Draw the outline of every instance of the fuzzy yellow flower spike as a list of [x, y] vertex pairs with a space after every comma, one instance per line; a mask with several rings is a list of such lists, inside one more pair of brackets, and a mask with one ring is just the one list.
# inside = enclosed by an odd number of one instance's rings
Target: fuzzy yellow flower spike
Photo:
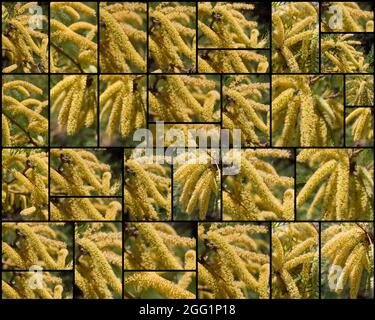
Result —
[[122, 209], [121, 200], [116, 198], [63, 198], [65, 199], [58, 198], [54, 198], [50, 200], [51, 220], [79, 220], [77, 221], [92, 220], [99, 221], [103, 220], [107, 221], [120, 220]]
[[219, 79], [214, 76], [165, 75], [167, 76], [152, 76], [150, 79], [149, 91], [150, 113], [154, 120], [170, 122], [220, 122], [220, 90]]
[[[166, 299], [195, 299], [196, 297], [195, 292], [186, 288], [187, 286], [185, 282], [186, 276], [188, 276], [189, 281], [189, 286], [196, 274], [192, 272], [177, 272], [179, 273], [165, 272], [160, 273], [154, 272], [135, 272], [133, 273], [126, 273], [124, 278], [125, 294], [125, 298], [132, 299], [138, 299], [142, 296], [143, 292], [149, 289], [157, 291], [160, 296]], [[177, 281], [174, 279], [178, 277]], [[173, 275], [177, 275], [174, 278]]]
[[[129, 75], [123, 76], [101, 75], [100, 82], [103, 90], [99, 97], [100, 113], [100, 128], [104, 131], [102, 136], [104, 141], [109, 138], [114, 139], [120, 137], [126, 141], [132, 138], [132, 134], [137, 130], [146, 126], [146, 78], [143, 76], [135, 76]], [[115, 144], [112, 141], [111, 145]]]
[[90, 128], [96, 126], [97, 104], [97, 80], [95, 76], [73, 75], [68, 75], [56, 83], [50, 90], [51, 110], [53, 117], [57, 118], [58, 129], [68, 136], [73, 136], [81, 129], [85, 127]]
[[220, 190], [220, 168], [214, 152], [210, 154], [210, 151], [198, 150], [195, 152], [193, 151], [179, 154], [174, 163], [174, 184], [177, 189], [176, 194], [179, 199], [175, 202], [176, 214], [176, 219], [193, 219], [205, 220], [212, 219], [218, 219], [220, 210], [219, 206]]

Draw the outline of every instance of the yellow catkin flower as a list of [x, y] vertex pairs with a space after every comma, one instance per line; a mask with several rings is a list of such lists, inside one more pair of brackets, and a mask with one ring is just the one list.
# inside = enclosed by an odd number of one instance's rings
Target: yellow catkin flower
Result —
[[272, 249], [273, 247], [272, 256], [272, 267], [277, 270], [279, 270], [281, 269], [284, 262], [284, 251], [281, 243], [277, 235], [276, 234], [272, 234]]
[[269, 281], [270, 269], [270, 265], [268, 264], [264, 264], [261, 268], [260, 272], [259, 281], [259, 297], [262, 299], [268, 299], [269, 297]]
[[331, 160], [327, 162], [321, 167], [316, 171], [314, 173], [309, 179], [302, 189], [300, 191], [297, 196], [297, 203], [296, 201], [297, 208], [301, 207], [311, 195], [313, 192], [322, 181], [322, 180], [333, 172], [337, 165], [337, 161], [335, 160]]
[[346, 154], [340, 154], [339, 158], [338, 167], [337, 185], [336, 206], [336, 213], [338, 220], [347, 215], [348, 205], [349, 185], [350, 165], [349, 156]]
[[6, 282], [7, 281], [2, 280], [2, 294], [6, 297], [10, 299], [20, 299], [22, 298], [19, 293]]
[[301, 297], [300, 293], [292, 277], [289, 272], [283, 269], [281, 272], [281, 277], [285, 285], [290, 298], [295, 299], [300, 299]]

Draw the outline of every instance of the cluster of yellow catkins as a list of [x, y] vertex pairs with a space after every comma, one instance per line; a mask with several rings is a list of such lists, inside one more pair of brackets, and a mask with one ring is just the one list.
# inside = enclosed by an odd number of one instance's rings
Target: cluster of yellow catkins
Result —
[[362, 41], [350, 39], [355, 35], [353, 34], [339, 34], [337, 35], [331, 34], [329, 35], [323, 35], [321, 41], [321, 56], [322, 72], [327, 73], [368, 73], [370, 69], [370, 64], [365, 61], [364, 53], [358, 50], [353, 46], [358, 45], [362, 45]]
[[223, 86], [223, 91], [224, 101], [222, 118], [223, 124], [223, 128], [230, 130], [229, 135], [233, 138], [234, 129], [241, 129], [241, 142], [243, 146], [265, 146], [269, 143], [270, 129], [270, 108], [269, 104], [258, 102], [267, 99], [269, 102], [269, 92], [270, 86], [268, 82], [257, 82], [246, 76], [233, 76], [227, 79], [231, 81], [228, 84]]
[[68, 75], [54, 85], [50, 90], [51, 108], [51, 113], [53, 114], [58, 113], [57, 120], [60, 130], [64, 131], [69, 136], [76, 134], [79, 129], [85, 127], [91, 127], [95, 125], [97, 110], [97, 88], [95, 76], [73, 75]]
[[373, 225], [366, 223], [342, 223], [328, 226], [322, 233], [322, 246], [321, 253], [322, 259], [328, 262], [327, 266], [328, 270], [321, 270], [326, 273], [328, 281], [331, 285], [330, 289], [338, 296], [342, 295], [346, 288], [349, 288], [349, 296], [352, 300], [358, 298], [362, 280], [366, 270], [372, 278], [372, 282], [366, 282], [365, 288], [372, 290], [373, 283], [374, 261], [374, 242]]
[[[361, 3], [353, 2], [343, 2], [337, 2], [327, 3], [323, 4], [321, 27], [321, 32], [374, 32], [374, 12], [372, 11], [363, 10], [361, 7]], [[333, 20], [333, 26], [329, 24], [331, 17]], [[333, 16], [327, 13], [333, 13]]]
[[[50, 171], [51, 187], [50, 194], [53, 196], [102, 196], [112, 196], [116, 194], [120, 186], [118, 181], [112, 182], [111, 166], [100, 161], [95, 153], [84, 149], [52, 149], [50, 152], [51, 158], [59, 163], [58, 167], [51, 166]], [[58, 215], [59, 212], [51, 201], [51, 213]]]
[[234, 224], [222, 223], [208, 223], [198, 225], [198, 235], [202, 248], [198, 264], [198, 297], [204, 299], [224, 299], [228, 298], [237, 299], [243, 299], [253, 297], [258, 297], [262, 299], [269, 299], [269, 280], [270, 272], [269, 249], [268, 237], [269, 229], [265, 226], [247, 223], [243, 224], [238, 223]]
[[[2, 86], [2, 146], [32, 146], [36, 147], [46, 145], [48, 137], [48, 120], [45, 114], [48, 106], [48, 100], [44, 100], [46, 93], [40, 88], [28, 81], [13, 79], [5, 77]], [[23, 125], [18, 121], [23, 117], [27, 119], [27, 124]]]
[[124, 138], [130, 137], [135, 130], [146, 126], [146, 95], [145, 80], [145, 76], [121, 75], [123, 76], [109, 75], [100, 75], [100, 81], [105, 87], [99, 98], [100, 112], [100, 124], [105, 126], [105, 133], [109, 138], [119, 135]]
[[272, 298], [309, 299], [317, 298], [319, 294], [318, 284], [319, 280], [319, 252], [318, 245], [319, 241], [318, 226], [311, 223], [284, 223], [273, 228], [272, 239]]
[[24, 149], [13, 151], [5, 148], [2, 152], [2, 216], [6, 219], [19, 220], [20, 218], [30, 220], [48, 220], [48, 153], [39, 150], [35, 150], [28, 152]]
[[33, 8], [37, 6], [37, 2], [16, 2], [11, 12], [8, 11], [6, 7], [2, 4], [2, 21], [3, 25], [2, 40], [2, 60], [3, 64], [2, 71], [4, 73], [20, 72], [27, 73], [48, 73], [48, 34], [39, 29], [30, 27], [31, 23], [39, 24], [43, 25], [49, 21], [46, 15], [39, 15], [36, 19], [33, 15]]
[[264, 73], [268, 72], [269, 65], [268, 58], [264, 52], [260, 50], [200, 50], [198, 57], [198, 72], [205, 73]]
[[304, 213], [310, 218], [318, 218], [324, 220], [363, 220], [369, 218], [373, 219], [373, 196], [374, 190], [373, 167], [369, 168], [357, 162], [356, 159], [364, 149], [306, 149], [299, 152], [297, 158], [297, 162], [303, 164], [315, 170], [298, 193], [296, 200], [297, 210], [297, 215]]
[[120, 227], [114, 223], [91, 223], [82, 230], [76, 228], [75, 240], [78, 247], [75, 259], [75, 285], [80, 289], [80, 294], [86, 299], [103, 299], [122, 298], [122, 292], [121, 273], [122, 265], [122, 231], [117, 229]]
[[134, 71], [142, 72], [146, 72], [146, 32], [145, 28], [147, 4], [139, 2], [122, 3], [120, 2], [114, 3], [100, 2], [100, 45], [99, 49], [100, 67], [101, 72], [105, 72], [126, 73]]
[[[66, 241], [66, 235], [56, 227], [65, 225], [62, 223], [30, 223], [22, 222], [20, 223], [2, 223], [2, 241], [3, 269], [13, 269], [26, 270], [37, 266], [49, 270], [67, 270], [72, 268], [72, 262], [68, 259], [69, 251]], [[13, 238], [13, 241], [8, 240]]]
[[[168, 147], [172, 146], [177, 147], [198, 147], [201, 143], [205, 143], [207, 140], [207, 146], [219, 146], [220, 140], [220, 124], [191, 124], [185, 123], [183, 124], [164, 124], [163, 128], [164, 138], [164, 146]], [[153, 142], [155, 146], [158, 139], [158, 134], [156, 131], [156, 125], [151, 124], [149, 127], [153, 134]]]
[[346, 102], [348, 106], [374, 106], [374, 75], [351, 75], [346, 77], [345, 86], [346, 84]]
[[119, 220], [121, 217], [122, 208], [121, 201], [114, 198], [64, 198], [66, 199], [53, 198], [51, 201], [51, 220], [57, 221], [60, 220], [65, 221], [74, 220], [79, 221], [88, 220], [103, 221], [101, 220], [110, 221]]
[[237, 3], [223, 2], [201, 2], [198, 7], [198, 30], [205, 39], [199, 39], [199, 48], [265, 48], [268, 44], [268, 38], [260, 34], [257, 22], [248, 20], [244, 15], [255, 8], [255, 4], [235, 2]]
[[[59, 299], [65, 298], [66, 299], [72, 299], [72, 290], [68, 290], [71, 288], [64, 288], [63, 278], [55, 272], [43, 272], [41, 275], [41, 280], [38, 279], [39, 275], [37, 275], [33, 272], [13, 272], [11, 276], [11, 280], [2, 279], [2, 297], [5, 299]], [[30, 284], [35, 285], [35, 288], [31, 288]]]
[[[205, 220], [210, 216], [217, 216], [218, 205], [220, 185], [220, 168], [217, 159], [217, 154], [202, 150], [183, 153], [174, 158], [174, 166], [175, 170], [173, 175], [174, 183], [181, 192], [176, 204], [183, 211], [194, 219]], [[212, 197], [214, 200], [214, 208], [210, 208], [210, 204]]]
[[125, 294], [125, 298], [139, 298], [132, 295], [128, 292], [130, 288], [137, 293], [140, 297], [145, 290], [151, 289], [157, 292], [162, 297], [166, 299], [195, 299], [197, 295], [188, 289], [195, 277], [195, 272], [183, 272], [175, 273], [173, 279], [168, 279], [169, 273], [171, 272], [137, 272], [126, 274], [124, 278]]
[[[51, 33], [50, 72], [55, 73], [75, 72], [84, 73], [97, 72], [97, 44], [95, 39], [97, 35], [96, 14], [96, 10], [84, 3], [80, 2], [51, 2], [50, 7], [51, 17], [50, 21]], [[63, 48], [65, 46], [70, 46], [74, 47], [74, 56], [68, 55]], [[81, 16], [89, 17], [95, 22], [91, 23], [86, 21], [82, 21]], [[63, 16], [67, 15], [69, 19]], [[66, 24], [73, 21], [69, 25]]]
[[224, 176], [222, 198], [223, 196], [223, 220], [294, 220], [294, 178], [292, 176], [280, 176], [271, 162], [276, 159], [285, 160], [289, 159], [293, 156], [289, 150], [273, 149], [247, 149], [242, 151], [236, 150], [231, 150], [223, 155], [223, 167], [237, 167], [239, 171], [237, 174]]
[[293, 73], [308, 72], [319, 72], [319, 26], [318, 21], [319, 7], [310, 2], [290, 2], [279, 5], [273, 9], [272, 18], [272, 72], [289, 72]]
[[153, 77], [154, 82], [149, 89], [149, 95], [150, 111], [155, 120], [170, 122], [196, 122], [200, 121], [209, 122], [220, 122], [220, 112], [219, 108], [220, 102], [220, 93], [217, 87], [217, 81], [209, 79], [208, 77], [203, 75], [199, 76], [177, 75], [166, 75], [164, 76], [157, 76]]
[[356, 108], [349, 113], [345, 118], [345, 122], [347, 130], [349, 130], [349, 126], [352, 125], [350, 134], [353, 140], [357, 145], [361, 145], [366, 144], [374, 138], [374, 124], [373, 126], [374, 121], [373, 108]]
[[171, 198], [172, 194], [171, 190], [170, 167], [161, 162], [166, 160], [157, 156], [138, 155], [134, 154], [125, 160], [125, 173], [124, 194], [125, 204], [124, 211], [129, 220], [137, 221], [144, 220], [171, 220]]
[[179, 235], [173, 225], [165, 223], [125, 223], [124, 235], [126, 236], [124, 251], [125, 270], [196, 270], [196, 239], [192, 237], [186, 237]]
[[194, 4], [190, 5], [184, 5], [177, 2], [161, 2], [153, 8], [150, 8], [149, 17], [150, 15], [150, 25], [148, 37], [149, 43], [149, 56], [151, 60], [149, 71], [156, 72], [170, 72], [174, 73], [195, 72], [196, 68], [196, 29], [195, 31], [196, 8]]
[[[343, 114], [344, 108], [342, 102], [342, 97], [327, 86], [322, 94], [317, 92], [320, 85], [325, 80], [325, 76], [293, 75], [288, 76], [278, 75], [273, 75], [272, 80], [272, 126], [273, 142], [275, 146], [300, 146], [304, 147], [317, 146], [332, 146], [341, 138], [343, 129]], [[335, 133], [338, 138], [334, 138], [331, 132]], [[313, 86], [316, 85], [317, 89]]]

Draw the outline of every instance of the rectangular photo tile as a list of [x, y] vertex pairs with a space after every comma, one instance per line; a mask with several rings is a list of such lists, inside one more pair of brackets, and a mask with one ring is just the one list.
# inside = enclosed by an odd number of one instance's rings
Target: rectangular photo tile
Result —
[[271, 286], [272, 290], [272, 299], [318, 299], [320, 290], [319, 287], [319, 223], [305, 223], [272, 223], [272, 282]]
[[48, 272], [39, 270], [32, 270], [34, 271], [20, 272], [15, 272], [9, 271], [2, 273], [2, 299], [7, 300], [20, 299], [18, 300], [34, 299], [58, 300], [65, 299], [73, 299], [73, 271], [52, 271]]
[[124, 157], [124, 221], [167, 221], [172, 219], [172, 191], [171, 168], [171, 156], [165, 155], [163, 149], [158, 150], [150, 148], [144, 149], [136, 148], [138, 149], [126, 149]]
[[133, 270], [138, 271], [145, 270], [149, 271], [156, 270], [173, 270], [177, 271], [181, 270], [192, 271], [196, 271], [196, 236], [195, 223], [177, 222], [168, 223], [162, 222], [126, 222], [124, 228], [124, 270]]
[[222, 196], [223, 206], [223, 220], [228, 221], [258, 221], [256, 220], [267, 221], [294, 220], [294, 186], [295, 182], [294, 175], [294, 150], [290, 149], [231, 149], [226, 152], [223, 150], [222, 156], [223, 174]]
[[374, 229], [373, 223], [322, 223], [322, 232], [321, 239], [322, 243], [321, 252], [321, 265], [322, 299], [373, 299], [374, 291], [371, 281], [374, 275], [374, 270], [371, 264], [374, 247], [373, 241]]
[[72, 270], [73, 266], [73, 223], [31, 222], [7, 222], [2, 224], [2, 252], [3, 256], [2, 265], [2, 270], [14, 270], [31, 271], [38, 270], [42, 271], [59, 270]]
[[319, 73], [319, 26], [318, 22], [319, 16], [319, 2], [272, 2], [272, 72], [279, 73]]
[[2, 114], [2, 147], [48, 147], [49, 131], [48, 75], [2, 75], [2, 104], [1, 108]]
[[373, 269], [374, 221], [374, 8], [371, 2], [288, 1], [284, 2], [234, 1], [92, 1], [12, 2], [2, 1], [1, 185], [2, 193], [0, 228], [2, 247], [0, 308], [22, 300], [68, 300], [75, 304], [87, 300], [109, 300], [111, 313], [119, 305], [129, 318], [160, 316], [173, 318], [184, 315], [239, 317], [258, 305], [277, 312], [278, 306], [325, 303], [335, 299], [344, 301], [351, 299], [374, 299]]
[[47, 221], [49, 217], [48, 204], [49, 176], [48, 174], [49, 168], [49, 152], [47, 149], [23, 148], [11, 149], [13, 148], [2, 149], [2, 194], [1, 221], [28, 221], [32, 220]]
[[122, 252], [123, 244], [121, 228], [123, 224], [114, 222], [95, 222], [91, 223], [83, 222], [75, 223], [75, 264], [74, 283], [75, 287], [74, 294], [74, 299], [121, 299], [122, 295], [122, 279], [123, 257]]
[[20, 2], [4, 1], [2, 4], [2, 73], [16, 73], [20, 74], [31, 73], [48, 73], [49, 52], [48, 48], [49, 38], [49, 6], [48, 2]]
[[123, 73], [146, 72], [147, 50], [147, 35], [146, 31], [147, 27], [147, 2], [100, 2], [99, 7], [99, 60], [101, 73]]
[[321, 2], [321, 19], [320, 23], [322, 32], [374, 32], [374, 11], [371, 2]]
[[254, 3], [235, 2], [231, 3], [223, 2], [198, 2], [198, 45], [199, 49], [209, 48], [213, 49], [234, 48], [238, 49], [245, 48], [270, 48], [270, 43], [269, 27], [270, 23], [270, 7], [269, 3], [253, 2]]
[[198, 223], [198, 297], [202, 299], [270, 299], [270, 229], [269, 224], [242, 222], [224, 222], [218, 223]]
[[186, 271], [171, 271], [160, 273], [156, 272], [142, 271], [135, 272], [127, 271], [124, 274], [124, 299], [150, 299], [148, 298], [157, 299], [196, 299], [196, 272]]
[[272, 138], [273, 146], [288, 147], [331, 147], [335, 146], [339, 147], [344, 146], [344, 79], [342, 75], [272, 75], [272, 100], [271, 104], [272, 124]]
[[153, 73], [196, 73], [197, 67], [196, 58], [196, 2], [149, 2], [148, 49], [148, 72]]
[[50, 73], [96, 73], [98, 69], [98, 2], [51, 2], [50, 5], [50, 50]]
[[121, 172], [123, 155], [122, 150], [116, 149], [80, 149], [76, 148], [72, 149], [65, 148], [60, 150], [55, 148], [51, 150], [50, 175], [51, 185], [50, 192], [50, 196], [80, 196], [85, 197], [110, 196], [122, 196], [122, 177]]
[[341, 221], [371, 221], [374, 219], [373, 198], [373, 172], [374, 154], [372, 149], [355, 148], [335, 149], [298, 149], [297, 154], [296, 178], [297, 182], [297, 195], [296, 199], [297, 215], [297, 220], [318, 220]]

